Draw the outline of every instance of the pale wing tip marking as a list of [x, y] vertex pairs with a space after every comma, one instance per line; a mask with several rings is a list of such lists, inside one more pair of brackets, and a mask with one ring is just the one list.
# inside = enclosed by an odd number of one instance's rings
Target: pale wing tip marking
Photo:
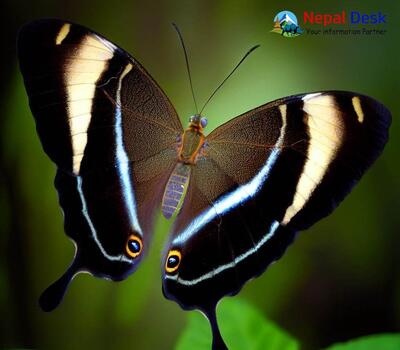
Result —
[[304, 96], [303, 96], [302, 100], [305, 101], [309, 100], [310, 99], [314, 98], [321, 95], [321, 93], [310, 93], [312, 94], [308, 94]]
[[70, 31], [70, 27], [71, 27], [70, 23], [65, 23], [61, 28], [56, 38], [56, 45], [61, 45], [62, 43], [65, 39], [69, 33]]
[[358, 96], [354, 96], [352, 99], [352, 104], [355, 112], [357, 116], [358, 121], [359, 123], [363, 123], [364, 119], [364, 114], [361, 105], [361, 101], [359, 97]]
[[112, 52], [116, 51], [117, 49], [117, 48], [114, 44], [107, 40], [103, 38], [96, 34], [94, 36], [100, 43], [101, 44], [106, 48]]
[[120, 78], [122, 82], [122, 79], [132, 70], [133, 66], [130, 62], [129, 64], [127, 64], [124, 70], [121, 75], [121, 78]]
[[279, 108], [280, 112], [284, 122], [286, 122], [286, 121], [287, 105], [286, 104], [280, 105]]

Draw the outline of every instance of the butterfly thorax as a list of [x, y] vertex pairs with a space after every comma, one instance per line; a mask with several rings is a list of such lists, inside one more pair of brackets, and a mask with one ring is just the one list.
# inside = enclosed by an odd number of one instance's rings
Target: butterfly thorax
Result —
[[203, 134], [203, 128], [198, 121], [198, 123], [190, 122], [189, 127], [183, 132], [181, 144], [179, 150], [179, 154], [178, 158], [180, 162], [187, 164], [195, 164], [198, 156], [204, 144], [205, 138]]

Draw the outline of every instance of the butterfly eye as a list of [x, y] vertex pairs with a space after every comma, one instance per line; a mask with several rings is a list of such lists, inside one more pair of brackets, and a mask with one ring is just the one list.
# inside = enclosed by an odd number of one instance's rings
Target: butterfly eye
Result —
[[127, 241], [126, 246], [126, 254], [132, 258], [136, 258], [141, 253], [142, 249], [142, 240], [138, 237], [134, 235], [130, 235]]
[[189, 118], [189, 122], [191, 123], [198, 124], [200, 121], [200, 116], [196, 114], [197, 115], [194, 115]]
[[207, 118], [203, 117], [202, 117], [200, 122], [202, 127], [203, 128], [205, 128], [206, 127], [208, 122]]
[[167, 259], [166, 260], [165, 269], [167, 273], [174, 273], [178, 268], [180, 264], [181, 260], [181, 253], [177, 250], [171, 250], [168, 255]]

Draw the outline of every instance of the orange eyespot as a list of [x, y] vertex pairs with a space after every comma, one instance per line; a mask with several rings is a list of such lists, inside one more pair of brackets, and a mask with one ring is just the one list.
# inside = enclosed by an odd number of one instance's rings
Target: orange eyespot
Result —
[[141, 238], [135, 235], [130, 235], [127, 240], [125, 249], [128, 256], [132, 258], [135, 258], [140, 255], [142, 251], [143, 245]]
[[174, 273], [178, 268], [180, 264], [182, 256], [181, 255], [180, 251], [176, 250], [170, 250], [168, 254], [165, 265], [165, 269], [167, 273]]

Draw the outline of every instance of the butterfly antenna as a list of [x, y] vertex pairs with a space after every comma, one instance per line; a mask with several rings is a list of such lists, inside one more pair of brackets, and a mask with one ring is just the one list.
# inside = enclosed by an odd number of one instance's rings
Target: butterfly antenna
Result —
[[244, 61], [253, 51], [259, 47], [261, 46], [259, 45], [255, 45], [247, 51], [247, 52], [239, 62], [233, 69], [230, 73], [218, 86], [207, 100], [200, 111], [200, 115], [213, 97], [224, 84], [233, 74], [239, 67]]
[[179, 37], [184, 54], [186, 63], [186, 66], [188, 74], [190, 85], [192, 95], [194, 103], [196, 110], [196, 114], [198, 114], [198, 108], [194, 92], [189, 63], [187, 52], [184, 42], [183, 37], [179, 28], [175, 23], [172, 23], [172, 25], [176, 31]]

